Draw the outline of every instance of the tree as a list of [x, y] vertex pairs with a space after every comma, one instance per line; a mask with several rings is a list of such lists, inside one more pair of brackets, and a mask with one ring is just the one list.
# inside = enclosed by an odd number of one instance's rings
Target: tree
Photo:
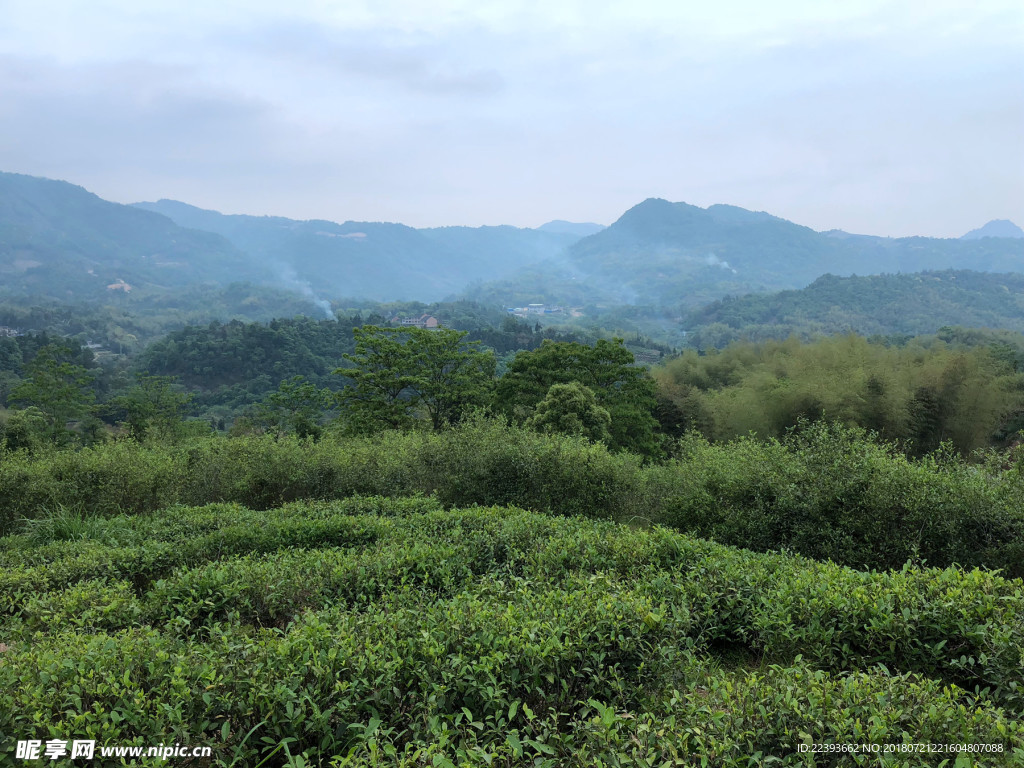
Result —
[[108, 405], [108, 410], [115, 412], [129, 429], [130, 436], [140, 442], [154, 431], [165, 437], [174, 438], [181, 434], [183, 421], [192, 396], [174, 389], [176, 377], [147, 375], [136, 374], [137, 384], [124, 395], [114, 398]]
[[22, 449], [32, 451], [40, 447], [43, 439], [49, 432], [49, 423], [44, 413], [34, 405], [27, 408], [10, 412], [5, 423], [0, 423], [0, 446], [12, 451]]
[[67, 428], [68, 422], [82, 417], [89, 413], [94, 396], [89, 387], [94, 377], [83, 367], [68, 361], [73, 351], [64, 345], [49, 344], [38, 350], [34, 358], [26, 366], [26, 378], [11, 391], [9, 401], [38, 407], [46, 421], [46, 437], [54, 443], [66, 443], [72, 435]]
[[319, 438], [322, 433], [320, 422], [333, 394], [327, 389], [319, 389], [302, 376], [294, 376], [290, 380], [282, 381], [277, 391], [269, 394], [257, 408], [256, 421], [279, 432], [293, 432], [302, 437]]
[[450, 329], [388, 328], [365, 326], [353, 329], [356, 343], [354, 353], [343, 355], [354, 367], [337, 369], [335, 373], [351, 379], [354, 383], [339, 393], [338, 400], [350, 429], [355, 432], [370, 433], [383, 429], [407, 429], [415, 426], [421, 416], [425, 416], [435, 431], [458, 422], [471, 407], [486, 404], [492, 386], [495, 366], [494, 353], [478, 351], [479, 342], [465, 342], [466, 333]]
[[610, 341], [602, 339], [592, 346], [571, 342], [557, 342], [545, 340], [538, 349], [518, 353], [496, 386], [496, 407], [504, 411], [513, 420], [523, 422], [531, 416], [554, 384], [580, 383], [593, 390], [597, 404], [608, 411], [611, 418], [609, 429], [611, 446], [647, 456], [660, 455], [660, 443], [655, 431], [657, 423], [652, 415], [655, 405], [655, 384], [644, 369], [635, 365], [632, 353], [624, 346], [621, 338]]
[[598, 405], [593, 390], [577, 381], [564, 384], [553, 384], [544, 399], [539, 402], [533, 414], [524, 425], [539, 432], [564, 434], [585, 437], [592, 441], [610, 441], [609, 426], [612, 418], [607, 410]]

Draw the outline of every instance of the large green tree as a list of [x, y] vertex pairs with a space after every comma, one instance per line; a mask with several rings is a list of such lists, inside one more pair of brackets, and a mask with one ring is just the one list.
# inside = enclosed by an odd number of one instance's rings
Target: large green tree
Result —
[[321, 422], [326, 411], [330, 406], [334, 393], [327, 389], [318, 388], [301, 376], [294, 376], [290, 380], [282, 381], [277, 391], [270, 393], [256, 409], [256, 421], [266, 428], [279, 433], [293, 432], [301, 437], [319, 438], [322, 433]]
[[30, 406], [26, 408], [8, 412], [5, 421], [0, 422], [0, 448], [11, 450], [23, 449], [31, 452], [39, 448], [44, 440], [50, 433], [50, 428], [48, 420], [43, 412], [35, 406]]
[[465, 342], [466, 333], [449, 329], [389, 328], [365, 326], [353, 329], [356, 350], [343, 356], [353, 365], [334, 372], [352, 380], [352, 385], [341, 391], [338, 397], [343, 419], [351, 431], [365, 433], [391, 428], [408, 429], [425, 419], [435, 431], [457, 423], [469, 409], [487, 403], [493, 383], [495, 360], [493, 353], [480, 351], [478, 342]]
[[611, 418], [607, 410], [598, 405], [593, 390], [577, 381], [564, 384], [553, 384], [544, 399], [539, 402], [534, 413], [526, 422], [527, 427], [543, 433], [555, 433], [586, 437], [593, 441], [606, 441], [610, 439], [609, 427]]
[[174, 439], [182, 435], [184, 419], [192, 396], [174, 387], [175, 377], [146, 375], [141, 373], [136, 375], [137, 383], [124, 394], [113, 399], [108, 406], [108, 410], [127, 426], [131, 437], [141, 442], [149, 435], [155, 434], [164, 439]]
[[67, 443], [72, 435], [67, 426], [69, 422], [83, 418], [89, 413], [95, 395], [90, 388], [94, 377], [87, 369], [70, 361], [72, 351], [69, 347], [57, 344], [49, 344], [39, 349], [35, 356], [25, 367], [25, 378], [10, 392], [9, 401], [29, 406], [36, 406], [46, 419], [46, 437], [54, 443]]
[[660, 442], [655, 430], [657, 423], [652, 414], [655, 408], [655, 384], [644, 369], [635, 365], [633, 355], [618, 338], [612, 341], [601, 339], [591, 346], [572, 342], [545, 341], [538, 349], [518, 353], [497, 385], [495, 406], [515, 421], [524, 421], [532, 416], [539, 404], [548, 394], [552, 385], [577, 382], [593, 390], [597, 404], [609, 413], [611, 420], [609, 427], [611, 446], [647, 456], [657, 456], [660, 452]]

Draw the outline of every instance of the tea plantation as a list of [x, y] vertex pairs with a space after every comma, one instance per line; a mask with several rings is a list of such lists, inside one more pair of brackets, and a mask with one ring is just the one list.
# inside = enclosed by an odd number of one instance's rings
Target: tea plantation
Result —
[[55, 764], [14, 760], [17, 740], [82, 739], [117, 745], [187, 744], [212, 747], [212, 757], [173, 759], [162, 765], [267, 766], [488, 766], [1023, 765], [1024, 757], [1024, 583], [989, 570], [906, 566], [885, 571], [859, 570], [806, 556], [744, 550], [660, 527], [545, 514], [509, 506], [453, 507], [428, 497], [351, 496], [345, 499], [296, 501], [257, 511], [231, 501], [191, 507], [177, 504], [129, 515], [43, 517], [0, 539], [0, 763]]

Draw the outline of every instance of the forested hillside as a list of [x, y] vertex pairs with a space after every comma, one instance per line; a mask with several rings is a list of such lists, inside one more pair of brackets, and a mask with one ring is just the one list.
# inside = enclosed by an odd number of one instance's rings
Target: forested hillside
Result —
[[480, 298], [503, 294], [530, 296], [536, 301], [682, 307], [687, 311], [724, 296], [804, 287], [823, 274], [846, 275], [953, 269], [1001, 272], [1024, 271], [1024, 239], [990, 237], [960, 240], [918, 237], [894, 239], [835, 232], [822, 233], [762, 212], [754, 212], [725, 204], [705, 208], [651, 198], [630, 209], [609, 227], [570, 246], [565, 258], [536, 265], [498, 283], [474, 288], [472, 295]]
[[501, 227], [446, 227], [420, 230], [400, 224], [372, 222], [297, 221], [285, 218], [225, 215], [167, 199], [152, 203], [138, 203], [135, 207], [164, 214], [178, 224], [217, 233], [251, 256], [254, 262], [268, 265], [279, 285], [315, 291], [320, 297], [345, 297], [386, 301], [397, 299], [435, 301], [464, 289], [471, 281], [495, 279], [536, 261], [556, 255], [580, 237], [572, 232]]
[[272, 276], [219, 235], [183, 228], [161, 215], [107, 202], [81, 188], [68, 183], [0, 172], [0, 273], [3, 277], [2, 292], [18, 295], [30, 294], [68, 301], [91, 300], [143, 288], [163, 288], [231, 282], [241, 279], [268, 280]]
[[794, 334], [803, 338], [852, 332], [863, 335], [908, 336], [936, 333], [943, 326], [956, 326], [1024, 331], [1024, 274], [986, 273], [966, 270], [948, 271], [854, 277], [822, 276], [804, 289], [725, 298], [686, 313], [681, 323], [687, 333], [686, 344], [694, 348], [721, 347], [739, 338], [752, 340], [781, 339]]

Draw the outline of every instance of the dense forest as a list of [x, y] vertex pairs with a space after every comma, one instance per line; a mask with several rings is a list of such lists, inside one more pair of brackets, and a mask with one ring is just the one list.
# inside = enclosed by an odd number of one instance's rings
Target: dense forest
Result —
[[740, 338], [755, 341], [786, 338], [792, 334], [808, 340], [816, 336], [853, 332], [863, 335], [910, 336], [934, 333], [944, 326], [956, 326], [1024, 331], [1024, 276], [1018, 274], [947, 270], [939, 272], [845, 277], [825, 275], [803, 289], [725, 298], [684, 314], [682, 325], [687, 332], [685, 345], [695, 348], [720, 348]]
[[[190, 396], [189, 412], [222, 427], [247, 411], [251, 417], [254, 408], [284, 382], [301, 377], [319, 388], [338, 391], [345, 382], [332, 372], [344, 363], [343, 356], [354, 349], [353, 329], [367, 323], [386, 325], [430, 315], [445, 327], [466, 330], [469, 341], [478, 341], [495, 352], [499, 375], [520, 350], [536, 349], [544, 340], [590, 343], [613, 334], [603, 330], [545, 325], [510, 315], [504, 311], [464, 301], [434, 303], [396, 302], [384, 304], [362, 301], [340, 310], [329, 320], [300, 316], [261, 322], [246, 322], [240, 319], [179, 327], [179, 315], [152, 314], [141, 319], [125, 311], [117, 317], [112, 309], [80, 305], [60, 307], [0, 305], [0, 321], [6, 320], [20, 335], [0, 339], [10, 350], [0, 360], [0, 406], [24, 374], [24, 367], [38, 348], [53, 342], [72, 350], [63, 359], [88, 369], [90, 398], [100, 404], [125, 393], [138, 376], [165, 377]], [[627, 336], [627, 348], [660, 358], [673, 350], [637, 333]], [[110, 424], [111, 412], [97, 406], [96, 412]], [[113, 344], [108, 333], [112, 322], [118, 323]], [[171, 330], [153, 338], [156, 329], [169, 326]]]
[[[228, 322], [186, 327], [153, 341], [135, 355], [121, 355], [44, 331], [0, 338], [0, 403], [10, 409], [2, 420], [23, 429], [21, 409], [60, 410], [67, 418], [59, 426], [51, 421], [48, 437], [81, 442], [111, 439], [125, 426], [124, 398], [138, 397], [140, 382], [162, 382], [162, 389], [181, 398], [181, 418], [200, 418], [188, 428], [260, 430], [272, 401], [298, 386], [319, 405], [306, 417], [319, 428], [347, 430], [344, 402], [362, 327], [402, 340], [407, 382], [435, 355], [434, 365], [447, 365], [454, 350], [476, 347], [493, 357], [472, 407], [524, 424], [553, 385], [581, 384], [608, 415], [606, 443], [655, 458], [671, 451], [671, 443], [693, 430], [713, 440], [726, 440], [752, 433], [763, 439], [781, 437], [802, 419], [863, 427], [919, 456], [947, 443], [962, 454], [1010, 443], [1024, 424], [1024, 337], [1020, 333], [946, 328], [931, 336], [871, 338], [851, 334], [815, 339], [733, 343], [720, 350], [686, 350], [680, 355], [638, 335], [628, 343], [592, 336], [570, 327], [547, 327], [467, 302], [444, 304], [389, 304], [338, 312], [332, 321], [299, 317], [262, 323]], [[401, 325], [402, 317], [420, 318], [426, 310], [473, 331], [444, 327], [430, 331]], [[654, 349], [662, 361], [651, 368], [637, 365], [634, 353]], [[417, 388], [406, 382], [392, 393], [396, 402], [416, 401]], [[426, 416], [410, 405], [404, 425], [415, 429]], [[453, 339], [447, 352], [429, 349], [428, 339]], [[64, 314], [66, 329], [74, 329], [73, 313]]]

